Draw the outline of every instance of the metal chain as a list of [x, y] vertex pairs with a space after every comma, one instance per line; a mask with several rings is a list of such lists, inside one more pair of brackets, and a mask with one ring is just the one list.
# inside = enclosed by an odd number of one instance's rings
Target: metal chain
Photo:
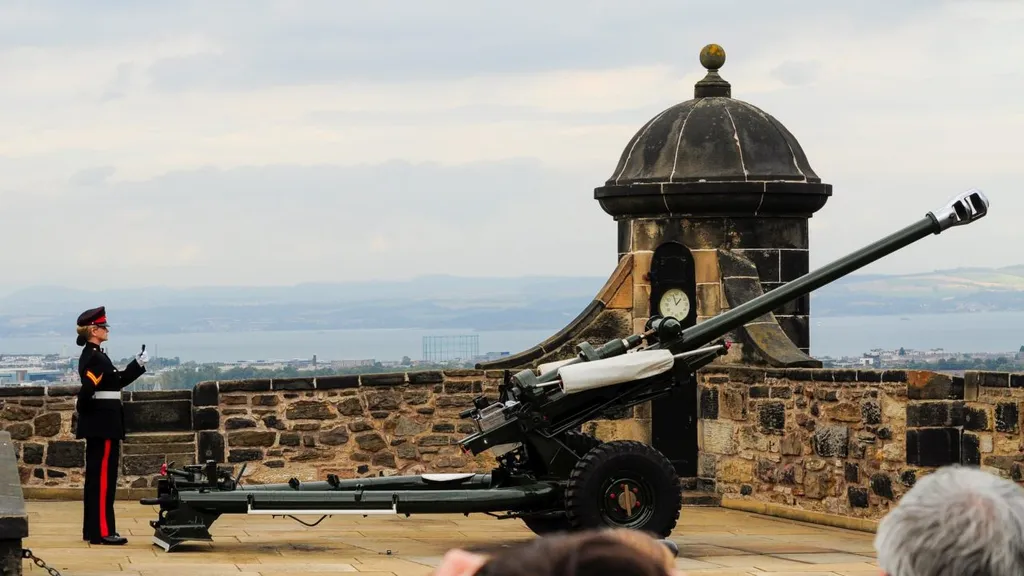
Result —
[[28, 549], [23, 549], [22, 554], [23, 558], [32, 560], [36, 565], [45, 570], [52, 576], [61, 576], [59, 571], [46, 565], [44, 561], [37, 557]]

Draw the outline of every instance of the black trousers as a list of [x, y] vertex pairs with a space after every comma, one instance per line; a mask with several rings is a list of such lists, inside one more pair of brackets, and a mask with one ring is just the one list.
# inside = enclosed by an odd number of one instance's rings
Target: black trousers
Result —
[[114, 509], [114, 501], [118, 475], [121, 443], [118, 439], [86, 438], [86, 460], [84, 498], [83, 540], [96, 540], [116, 534], [116, 523]]

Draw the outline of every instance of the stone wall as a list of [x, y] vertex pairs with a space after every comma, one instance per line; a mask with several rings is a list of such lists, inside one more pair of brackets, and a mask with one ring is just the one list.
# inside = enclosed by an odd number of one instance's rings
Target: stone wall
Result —
[[[951, 462], [975, 465], [1024, 483], [1024, 456], [1021, 433], [1024, 374], [969, 372], [962, 379], [923, 371], [901, 371], [751, 368], [724, 365], [707, 367], [699, 376], [699, 478], [685, 486], [718, 493], [726, 501], [780, 506], [866, 519], [879, 519], [920, 476]], [[452, 370], [292, 379], [205, 382], [188, 391], [124, 393], [125, 411], [130, 433], [122, 453], [122, 498], [149, 493], [165, 460], [181, 465], [212, 459], [236, 468], [246, 463], [245, 482], [258, 483], [322, 479], [330, 472], [342, 477], [412, 474], [430, 471], [486, 471], [494, 464], [489, 454], [473, 458], [461, 452], [456, 441], [471, 432], [471, 423], [457, 417], [480, 393], [494, 398], [506, 372], [500, 370]], [[9, 433], [16, 452], [21, 480], [31, 498], [42, 490], [81, 488], [85, 443], [74, 438], [74, 386], [0, 388], [0, 427]], [[583, 429], [602, 439], [630, 438], [650, 442], [650, 406], [641, 405], [611, 420], [589, 422]]]
[[781, 505], [858, 518], [878, 520], [921, 476], [947, 464], [975, 465], [1016, 481], [1024, 481], [1020, 404], [1024, 401], [1024, 374], [969, 372], [961, 378], [924, 371], [729, 368], [712, 366], [700, 375], [700, 485], [734, 500]]
[[[290, 379], [203, 382], [192, 390], [123, 392], [128, 436], [122, 447], [120, 485], [122, 497], [138, 497], [154, 486], [163, 462], [173, 462], [176, 466], [214, 460], [238, 469], [245, 463], [245, 483], [285, 482], [293, 477], [303, 480], [324, 479], [329, 472], [344, 477], [423, 473], [427, 471], [488, 471], [494, 462], [488, 453], [474, 458], [462, 452], [455, 442], [473, 431], [472, 422], [457, 417], [480, 394], [496, 398], [505, 371], [453, 370]], [[21, 481], [31, 495], [62, 494], [61, 488], [82, 488], [86, 445], [74, 435], [77, 420], [74, 407], [78, 386], [0, 387], [0, 427], [11, 435], [17, 455]], [[631, 410], [615, 420], [589, 423], [587, 430], [601, 438], [647, 438], [639, 427], [646, 419], [635, 419]]]

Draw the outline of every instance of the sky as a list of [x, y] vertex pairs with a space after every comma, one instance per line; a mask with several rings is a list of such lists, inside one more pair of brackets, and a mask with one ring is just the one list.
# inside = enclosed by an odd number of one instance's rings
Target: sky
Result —
[[569, 0], [496, 3], [473, 1], [147, 1], [7, 0], [0, 4], [0, 224], [5, 240], [4, 289], [57, 285], [95, 288], [218, 285], [266, 285], [399, 278], [428, 274], [484, 276], [559, 275], [607, 276], [616, 266], [616, 225], [594, 199], [633, 134], [660, 111], [693, 96], [693, 84], [705, 74], [697, 57], [704, 44], [719, 43], [728, 55], [721, 72], [736, 97], [772, 113], [797, 137], [817, 174], [834, 186], [833, 197], [811, 220], [811, 266], [818, 267], [913, 222], [967, 188], [980, 187], [989, 196], [992, 213], [979, 223], [924, 240], [866, 268], [864, 272], [901, 273], [967, 266], [1024, 264], [1021, 252], [1024, 166], [1020, 158], [1024, 2], [1013, 0], [865, 0], [849, 3], [798, 0], [642, 1]]

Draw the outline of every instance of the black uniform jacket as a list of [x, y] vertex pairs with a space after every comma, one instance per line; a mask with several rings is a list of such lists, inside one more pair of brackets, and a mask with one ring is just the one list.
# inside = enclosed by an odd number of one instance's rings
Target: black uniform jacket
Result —
[[79, 361], [79, 372], [82, 382], [77, 401], [78, 420], [76, 434], [77, 438], [125, 439], [125, 431], [123, 406], [120, 399], [121, 390], [132, 383], [145, 372], [145, 367], [140, 365], [133, 359], [122, 372], [118, 370], [104, 351], [92, 342], [86, 342]]

